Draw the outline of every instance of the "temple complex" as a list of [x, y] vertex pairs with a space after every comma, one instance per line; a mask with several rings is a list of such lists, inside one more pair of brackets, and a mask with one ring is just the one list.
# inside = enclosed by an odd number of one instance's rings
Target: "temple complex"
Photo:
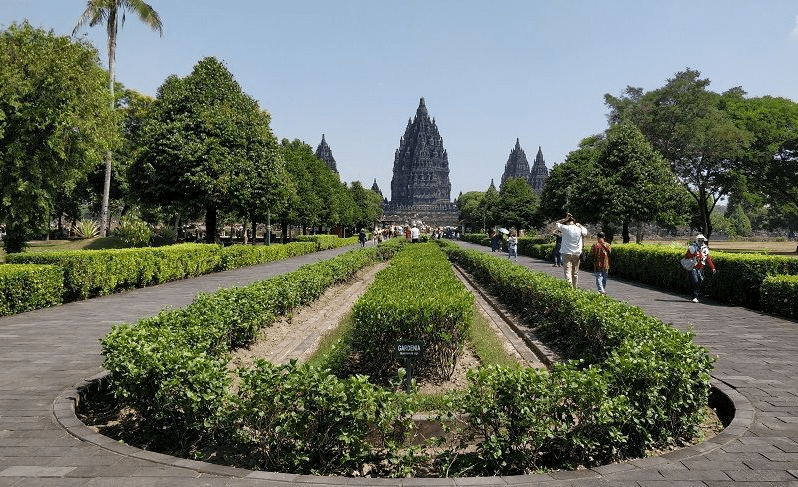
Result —
[[524, 178], [538, 194], [541, 194], [544, 185], [548, 177], [548, 169], [543, 158], [541, 146], [539, 148], [531, 170], [525, 154], [523, 150], [520, 146], [520, 142], [517, 138], [515, 146], [511, 151], [505, 166], [504, 172], [501, 179], [501, 185], [502, 187], [509, 178]]
[[315, 154], [318, 159], [324, 162], [331, 170], [337, 174], [339, 174], [337, 168], [336, 163], [331, 150], [325, 139], [324, 133], [322, 139], [317, 148]]
[[430, 119], [424, 99], [420, 98], [420, 103], [413, 121], [409, 120], [404, 134], [401, 138], [399, 148], [396, 150], [391, 185], [391, 201], [384, 205], [385, 219], [400, 223], [412, 223], [418, 220], [429, 226], [456, 226], [458, 218], [457, 204], [450, 201], [451, 184], [449, 177], [448, 156], [434, 118]]

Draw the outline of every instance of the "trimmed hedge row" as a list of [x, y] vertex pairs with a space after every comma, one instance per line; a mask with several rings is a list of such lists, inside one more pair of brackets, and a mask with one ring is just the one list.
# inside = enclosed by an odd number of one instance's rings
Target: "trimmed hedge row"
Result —
[[398, 366], [392, 355], [394, 344], [400, 340], [421, 341], [425, 342], [425, 352], [422, 360], [415, 364], [418, 373], [447, 380], [451, 375], [467, 336], [473, 312], [474, 298], [452, 271], [450, 261], [435, 243], [405, 244], [394, 257], [389, 267], [379, 272], [372, 284], [353, 307], [352, 349], [361, 355], [361, 363], [371, 364], [370, 374], [382, 379], [394, 375]]
[[363, 377], [339, 380], [325, 372], [292, 363], [281, 367], [260, 361], [252, 371], [238, 371], [240, 382], [237, 392], [231, 391], [232, 373], [227, 367], [230, 349], [250, 344], [258, 331], [282, 315], [319, 297], [327, 287], [351, 277], [354, 273], [378, 259], [378, 250], [372, 247], [352, 251], [325, 261], [305, 266], [296, 271], [239, 288], [224, 289], [212, 294], [201, 294], [186, 308], [162, 311], [158, 316], [144, 319], [134, 325], [126, 324], [116, 326], [101, 341], [106, 368], [115, 394], [141, 414], [147, 427], [163, 435], [175, 434], [182, 438], [195, 438], [210, 435], [220, 439], [242, 443], [261, 455], [260, 467], [272, 470], [329, 473], [358, 467], [372, 455], [369, 439], [390, 439], [409, 428], [409, 400], [369, 384]]
[[778, 276], [769, 276], [763, 280], [760, 291], [760, 300], [762, 308], [770, 312], [789, 317], [798, 318], [798, 275], [782, 275]]
[[530, 320], [541, 336], [553, 343], [564, 357], [574, 359], [547, 372], [492, 367], [472, 372], [461, 412], [468, 414], [472, 435], [486, 437], [478, 446], [476, 456], [461, 455], [461, 469], [479, 469], [489, 475], [522, 473], [544, 467], [594, 465], [643, 455], [648, 449], [691, 440], [704, 418], [713, 360], [704, 348], [693, 344], [693, 333], [683, 333], [653, 317], [646, 316], [640, 309], [595, 293], [572, 289], [564, 281], [480, 252], [450, 246], [445, 249], [450, 258], [467, 270], [502, 302]]
[[0, 266], [0, 317], [60, 304], [62, 300], [63, 288], [63, 272], [61, 268], [54, 266], [26, 264], [8, 264]]
[[[783, 305], [774, 306], [771, 301], [763, 302], [760, 290], [765, 280], [773, 276], [798, 275], [798, 258], [746, 253], [726, 253], [713, 250], [712, 258], [718, 270], [717, 274], [706, 272], [702, 292], [717, 300], [786, 316], [781, 310], [785, 309]], [[687, 249], [650, 245], [628, 244], [613, 244], [612, 249], [610, 275], [685, 293], [691, 293], [691, 286], [687, 272], [681, 267], [680, 260]], [[546, 239], [530, 239], [520, 238], [518, 254], [550, 261], [554, 243], [544, 243]], [[791, 289], [788, 281], [777, 279], [769, 284], [770, 288], [783, 287], [776, 294], [788, 296]], [[592, 270], [593, 263], [588, 248], [584, 248], [585, 259], [580, 266], [584, 270]], [[489, 239], [481, 234], [470, 234], [476, 236], [468, 241], [489, 247]], [[797, 301], [793, 293], [791, 301]]]
[[260, 246], [248, 246], [240, 245], [225, 247], [219, 245], [190, 243], [151, 248], [117, 249], [18, 253], [7, 256], [8, 263], [57, 265], [64, 270], [64, 302], [111, 294], [124, 290], [149, 286], [210, 273], [279, 260], [330, 248], [335, 244], [342, 246], [356, 244], [356, 238], [340, 239], [332, 235], [337, 240], [322, 238], [318, 242], [297, 242], [284, 245]]

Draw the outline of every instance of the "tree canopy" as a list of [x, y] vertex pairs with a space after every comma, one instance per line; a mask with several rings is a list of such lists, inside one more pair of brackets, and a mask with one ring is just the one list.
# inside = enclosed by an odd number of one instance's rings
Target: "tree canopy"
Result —
[[118, 124], [111, 106], [111, 96], [107, 88], [108, 75], [100, 66], [97, 52], [88, 44], [31, 27], [27, 22], [21, 25], [13, 24], [0, 34], [0, 193], [0, 221], [5, 222], [8, 234], [4, 240], [5, 249], [10, 252], [20, 251], [27, 240], [40, 233], [48, 231], [54, 199], [58, 191], [69, 193], [77, 181], [84, 177], [86, 172], [101, 162], [103, 154], [119, 142]]
[[172, 75], [159, 88], [156, 102], [149, 117], [145, 120], [139, 132], [138, 149], [132, 171], [137, 181], [136, 188], [141, 201], [182, 208], [204, 210], [208, 242], [216, 238], [217, 210], [245, 215], [255, 204], [275, 207], [285, 195], [284, 189], [288, 180], [283, 160], [279, 157], [276, 140], [269, 127], [270, 118], [267, 112], [261, 111], [256, 101], [244, 93], [225, 66], [214, 57], [201, 59], [189, 75], [182, 79]]

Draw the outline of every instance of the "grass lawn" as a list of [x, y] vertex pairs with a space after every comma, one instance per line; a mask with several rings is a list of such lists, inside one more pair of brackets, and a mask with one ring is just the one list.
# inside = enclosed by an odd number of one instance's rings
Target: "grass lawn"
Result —
[[[118, 238], [114, 236], [108, 237], [96, 237], [89, 239], [34, 241], [29, 242], [24, 252], [41, 252], [71, 250], [95, 250], [111, 248], [123, 248], [123, 246]], [[5, 262], [6, 252], [0, 246], [0, 262]]]

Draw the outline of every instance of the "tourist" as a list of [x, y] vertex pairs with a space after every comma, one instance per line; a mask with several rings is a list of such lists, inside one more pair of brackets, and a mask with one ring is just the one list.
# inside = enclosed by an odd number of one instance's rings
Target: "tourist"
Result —
[[552, 257], [554, 261], [553, 266], [562, 266], [563, 261], [562, 260], [561, 248], [562, 242], [562, 233], [559, 229], [555, 229], [553, 233], [555, 237], [555, 244], [554, 248], [552, 252]]
[[704, 268], [708, 265], [714, 274], [716, 270], [710, 255], [709, 249], [706, 243], [706, 237], [702, 234], [698, 234], [695, 238], [694, 242], [689, 246], [684, 256], [685, 259], [691, 259], [695, 262], [689, 274], [692, 285], [693, 294], [692, 302], [697, 303], [702, 285], [704, 280]]
[[359, 234], [359, 242], [361, 247], [365, 247], [367, 236], [367, 234], [365, 228], [361, 228]]
[[610, 264], [611, 245], [604, 240], [605, 235], [601, 230], [597, 234], [597, 242], [592, 245], [591, 250], [591, 255], [593, 259], [593, 265], [597, 291], [601, 294], [605, 294], [608, 272]]
[[587, 229], [579, 223], [576, 223], [574, 217], [568, 212], [566, 217], [556, 222], [558, 228], [562, 233], [562, 237], [561, 252], [564, 263], [564, 275], [566, 280], [570, 283], [573, 288], [577, 288], [580, 259], [583, 248], [583, 237], [587, 235]]
[[491, 247], [491, 252], [495, 252], [497, 251], [498, 241], [497, 235], [495, 230], [490, 230], [489, 234]]
[[508, 260], [513, 258], [517, 263], [518, 257], [517, 249], [518, 241], [517, 235], [515, 230], [511, 230], [510, 235], [508, 239]]
[[420, 232], [417, 226], [415, 225], [414, 224], [411, 230], [411, 243], [418, 243], [420, 240]]

